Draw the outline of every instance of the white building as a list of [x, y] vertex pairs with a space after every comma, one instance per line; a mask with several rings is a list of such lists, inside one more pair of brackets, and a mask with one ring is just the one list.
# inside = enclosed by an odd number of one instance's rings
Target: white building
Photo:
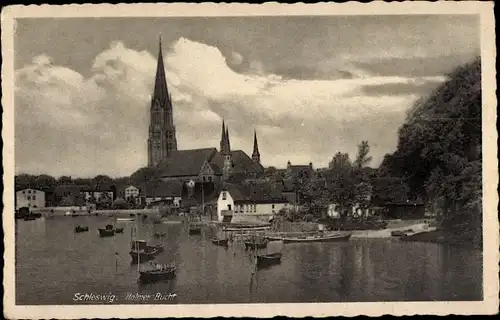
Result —
[[262, 188], [258, 191], [253, 188], [238, 187], [231, 185], [229, 185], [220, 192], [217, 202], [217, 217], [219, 221], [222, 221], [236, 215], [240, 216], [257, 217], [255, 216], [266, 217], [260, 220], [268, 220], [280, 210], [289, 206], [289, 202], [278, 194], [272, 194], [272, 192], [261, 192]]
[[125, 187], [124, 193], [125, 199], [136, 198], [139, 196], [140, 189], [132, 185], [131, 185], [126, 188]]
[[31, 210], [33, 209], [45, 207], [45, 192], [38, 190], [29, 188], [22, 190], [16, 192], [16, 210], [23, 207], [27, 207]]

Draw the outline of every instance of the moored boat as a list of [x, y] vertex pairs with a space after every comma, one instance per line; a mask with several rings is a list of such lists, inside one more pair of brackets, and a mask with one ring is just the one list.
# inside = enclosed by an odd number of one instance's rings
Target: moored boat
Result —
[[115, 233], [123, 233], [124, 228], [116, 228], [115, 231]]
[[154, 259], [156, 255], [164, 250], [163, 244], [150, 245], [144, 240], [134, 240], [131, 244], [131, 249], [130, 254], [133, 263], [149, 261]]
[[280, 252], [275, 252], [277, 253], [265, 254], [257, 255], [256, 260], [257, 258], [257, 267], [264, 267], [272, 265], [281, 263], [282, 253]]
[[188, 228], [189, 235], [190, 234], [201, 234], [201, 229], [202, 229], [200, 224], [196, 223], [191, 223]]
[[101, 228], [97, 229], [99, 230], [100, 237], [110, 237], [115, 235], [115, 230], [113, 226], [108, 224], [108, 225], [105, 226], [105, 228]]
[[166, 233], [164, 232], [157, 232], [156, 234], [155, 232], [153, 236], [156, 238], [161, 238], [166, 236]]
[[176, 269], [175, 265], [171, 265], [159, 264], [152, 263], [153, 268], [149, 270], [143, 270], [139, 271], [140, 275], [139, 276], [139, 282], [144, 283], [151, 283], [159, 281], [168, 280], [173, 279], [176, 274]]
[[266, 238], [271, 241], [282, 241], [285, 243], [295, 243], [318, 242], [337, 242], [348, 241], [352, 234], [350, 233], [342, 233], [338, 232], [340, 233], [328, 234], [305, 235], [303, 236], [267, 236]]
[[212, 243], [216, 245], [223, 246], [228, 246], [229, 239], [227, 238], [221, 238], [215, 237], [213, 238], [212, 239]]
[[261, 237], [257, 238], [251, 239], [248, 240], [245, 240], [245, 247], [247, 250], [250, 249], [261, 249], [266, 248], [269, 241], [268, 239]]
[[76, 232], [74, 233], [80, 233], [89, 231], [89, 228], [86, 226], [76, 226], [74, 231]]
[[29, 215], [27, 216], [26, 216], [22, 219], [25, 221], [29, 221], [36, 220], [36, 217], [32, 216], [33, 215]]

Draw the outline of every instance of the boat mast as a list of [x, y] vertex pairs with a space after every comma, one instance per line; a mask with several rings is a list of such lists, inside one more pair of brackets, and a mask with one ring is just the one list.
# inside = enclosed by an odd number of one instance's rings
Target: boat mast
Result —
[[139, 240], [139, 232], [140, 218], [141, 216], [136, 213], [137, 222], [136, 235], [135, 247], [137, 254], [137, 271], [140, 275], [140, 251], [138, 248], [138, 244], [137, 240]]

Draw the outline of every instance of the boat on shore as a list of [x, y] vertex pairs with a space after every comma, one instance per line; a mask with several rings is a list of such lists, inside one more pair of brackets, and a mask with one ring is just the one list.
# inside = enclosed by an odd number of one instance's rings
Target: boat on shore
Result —
[[283, 241], [283, 243], [295, 243], [318, 242], [337, 242], [348, 241], [352, 234], [350, 233], [342, 233], [338, 233], [328, 234], [323, 234], [303, 235], [289, 236], [285, 235], [281, 236], [280, 235], [274, 236], [270, 235], [265, 237], [270, 241]]
[[152, 262], [151, 265], [154, 268], [147, 270], [143, 270], [139, 271], [140, 275], [139, 276], [139, 282], [144, 284], [147, 283], [152, 283], [165, 280], [169, 280], [174, 278], [176, 274], [176, 266], [174, 265], [159, 264]]

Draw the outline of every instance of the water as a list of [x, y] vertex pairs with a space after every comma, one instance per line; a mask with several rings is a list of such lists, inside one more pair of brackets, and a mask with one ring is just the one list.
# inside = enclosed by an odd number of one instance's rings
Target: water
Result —
[[[124, 299], [129, 294], [176, 294], [175, 299], [155, 301], [153, 297], [143, 303], [252, 303], [418, 301], [446, 300], [455, 301], [482, 300], [482, 255], [480, 251], [437, 244], [400, 242], [394, 239], [351, 240], [341, 243], [285, 244], [281, 264], [259, 271], [253, 277], [250, 259], [243, 247], [225, 248], [213, 245], [210, 240], [214, 232], [209, 227], [200, 235], [188, 235], [185, 224], [142, 225], [140, 233], [146, 240], [155, 232], [167, 232], [167, 237], [159, 240], [165, 244], [165, 251], [156, 258], [159, 263], [176, 262], [178, 275], [171, 281], [142, 286], [137, 283], [137, 266], [131, 265], [129, 253], [132, 223], [114, 221], [105, 217], [55, 217], [30, 221], [17, 221], [16, 226], [16, 302], [21, 305], [52, 304], [79, 304], [92, 302], [73, 301], [76, 293], [111, 294], [116, 296], [114, 303], [127, 304], [136, 302]], [[124, 233], [108, 238], [100, 238], [97, 229], [111, 223], [124, 228]], [[77, 224], [89, 226], [90, 232], [75, 234], [73, 229]], [[110, 303], [96, 301], [92, 303]]]

